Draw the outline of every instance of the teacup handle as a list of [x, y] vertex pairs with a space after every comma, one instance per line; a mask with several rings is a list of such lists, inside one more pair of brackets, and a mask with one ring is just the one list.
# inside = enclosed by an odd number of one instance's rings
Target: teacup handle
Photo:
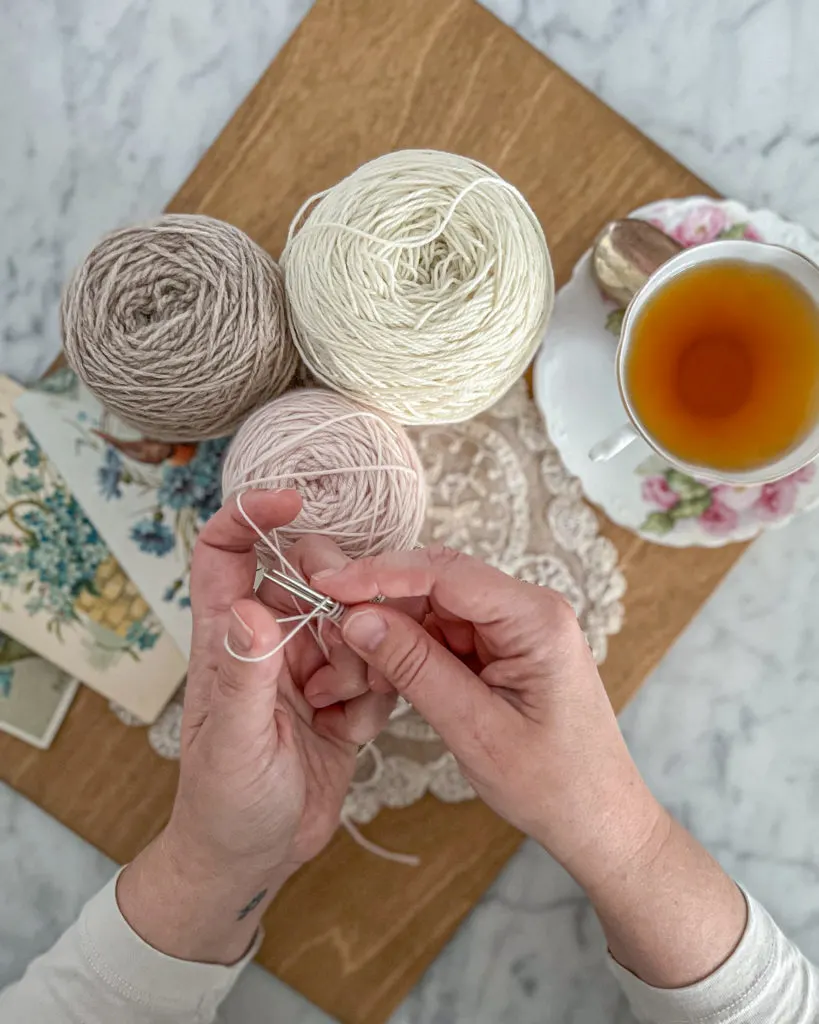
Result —
[[592, 447], [588, 454], [589, 459], [595, 463], [608, 461], [626, 449], [639, 436], [631, 424], [625, 423], [606, 438]]

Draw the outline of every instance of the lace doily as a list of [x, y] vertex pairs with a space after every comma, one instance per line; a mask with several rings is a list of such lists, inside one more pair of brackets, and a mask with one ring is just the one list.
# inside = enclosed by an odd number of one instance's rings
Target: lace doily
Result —
[[[428, 513], [422, 543], [441, 543], [471, 553], [519, 578], [559, 591], [573, 604], [598, 664], [605, 659], [608, 638], [622, 628], [624, 583], [615, 546], [600, 534], [597, 516], [582, 498], [579, 482], [569, 475], [547, 435], [540, 415], [522, 380], [496, 406], [476, 419], [459, 424], [414, 428], [410, 431], [425, 467], [429, 490]], [[446, 802], [460, 802], [476, 795], [432, 728], [408, 705], [400, 706], [377, 741], [364, 750], [343, 811], [346, 819], [362, 824], [371, 821], [383, 807], [400, 808], [411, 805], [428, 792]], [[182, 701], [181, 691], [147, 732], [150, 745], [163, 757], [178, 758]], [[143, 724], [112, 705], [119, 718], [131, 726]]]

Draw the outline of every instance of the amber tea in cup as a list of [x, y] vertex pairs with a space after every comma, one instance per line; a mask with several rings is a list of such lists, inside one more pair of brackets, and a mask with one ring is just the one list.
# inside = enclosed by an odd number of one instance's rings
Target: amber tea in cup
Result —
[[799, 445], [815, 429], [819, 413], [819, 310], [810, 293], [794, 277], [771, 264], [734, 259], [715, 260], [691, 266], [672, 277], [645, 302], [631, 326], [630, 342], [622, 367], [622, 387], [627, 393], [633, 415], [656, 445], [684, 463], [730, 473], [746, 471], [775, 462]]

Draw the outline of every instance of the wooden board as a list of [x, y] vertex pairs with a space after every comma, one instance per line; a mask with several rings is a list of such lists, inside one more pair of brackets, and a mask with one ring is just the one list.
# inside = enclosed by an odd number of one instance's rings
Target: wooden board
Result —
[[[206, 213], [235, 223], [275, 255], [280, 252], [291, 217], [306, 196], [330, 185], [365, 160], [397, 147], [430, 147], [453, 150], [481, 159], [517, 185], [528, 197], [545, 228], [560, 285], [603, 223], [651, 200], [710, 190], [471, 0], [418, 0], [389, 5], [380, 0], [320, 0], [168, 207], [170, 211]], [[268, 916], [261, 962], [343, 1023], [372, 1024], [384, 1021], [425, 969], [519, 843], [521, 837], [479, 803], [448, 807], [428, 798], [409, 810], [383, 813], [364, 831], [379, 844], [421, 855], [422, 868], [414, 870], [377, 860], [339, 834], [324, 855], [291, 882]], [[39, 753], [8, 737], [0, 737], [0, 776], [117, 861], [127, 861], [162, 827], [171, 805], [177, 771], [150, 752], [143, 733], [120, 726], [97, 696], [83, 692], [51, 752]], [[612, 642], [603, 677], [615, 708], [621, 708], [740, 554], [742, 548], [674, 550], [649, 545], [609, 524], [605, 529], [620, 550], [629, 584], [626, 627]]]

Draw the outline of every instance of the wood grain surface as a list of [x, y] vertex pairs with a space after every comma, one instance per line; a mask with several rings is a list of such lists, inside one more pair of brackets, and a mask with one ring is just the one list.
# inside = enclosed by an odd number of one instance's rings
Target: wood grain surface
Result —
[[[380, 153], [405, 146], [448, 149], [481, 159], [513, 182], [529, 198], [546, 231], [560, 285], [604, 222], [654, 199], [709, 191], [703, 184], [471, 0], [418, 0], [386, 5], [382, 0], [320, 0], [173, 200], [170, 211], [206, 213], [236, 223], [276, 256], [280, 252], [290, 219], [304, 199]], [[386, 1019], [441, 948], [519, 843], [521, 837], [479, 803], [448, 807], [429, 797], [407, 811], [383, 812], [365, 833], [384, 846], [421, 855], [422, 867], [413, 869], [377, 860], [340, 833], [323, 856], [296, 876], [270, 911], [259, 961], [333, 1016], [350, 1024], [378, 1024]], [[53, 749], [43, 754], [7, 737], [0, 737], [0, 776], [117, 861], [127, 861], [161, 828], [170, 811], [176, 768], [152, 754], [141, 731], [124, 728], [107, 710], [104, 701], [85, 690], [78, 699]], [[622, 707], [741, 552], [742, 548], [674, 550], [653, 546], [607, 523], [604, 530], [618, 546], [628, 580], [626, 626], [612, 642], [602, 675], [615, 708]]]

